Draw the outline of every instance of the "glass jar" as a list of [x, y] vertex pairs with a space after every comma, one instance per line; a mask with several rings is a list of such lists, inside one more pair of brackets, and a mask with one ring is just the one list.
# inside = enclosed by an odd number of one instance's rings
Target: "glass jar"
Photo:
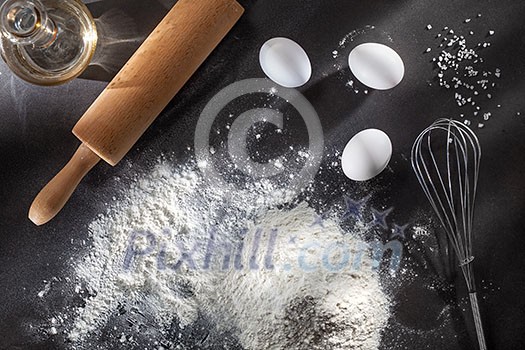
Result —
[[89, 11], [84, 4], [76, 0], [7, 0], [0, 8], [1, 55], [11, 70], [19, 77], [31, 83], [42, 85], [54, 85], [66, 82], [80, 75], [87, 67], [95, 51], [97, 40], [97, 33], [94, 21]]

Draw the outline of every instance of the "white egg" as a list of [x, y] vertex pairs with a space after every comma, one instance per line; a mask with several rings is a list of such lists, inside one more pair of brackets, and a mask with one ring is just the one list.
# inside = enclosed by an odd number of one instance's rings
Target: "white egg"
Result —
[[298, 87], [303, 85], [310, 79], [312, 72], [311, 62], [305, 50], [298, 44], [289, 38], [277, 37], [271, 39], [264, 43], [260, 50], [259, 57], [261, 67], [264, 72], [271, 80], [280, 85], [285, 87], [292, 88]]
[[387, 134], [380, 130], [376, 129], [366, 129], [355, 135], [347, 144], [342, 155], [341, 163], [344, 174], [349, 178], [356, 181], [366, 181], [380, 174], [386, 167], [391, 159], [392, 151], [392, 144], [390, 139]]
[[385, 45], [376, 43], [364, 43], [354, 48], [351, 52], [348, 59], [350, 68], [355, 77], [363, 84], [371, 88], [379, 90], [385, 90], [390, 89], [398, 85], [403, 80], [405, 69], [404, 64], [398, 53], [391, 48]]

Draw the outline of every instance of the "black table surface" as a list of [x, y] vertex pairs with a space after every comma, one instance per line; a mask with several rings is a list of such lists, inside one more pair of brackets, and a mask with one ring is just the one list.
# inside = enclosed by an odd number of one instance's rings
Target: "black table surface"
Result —
[[[474, 41], [491, 41], [491, 46], [483, 50], [483, 69], [501, 71], [492, 99], [483, 101], [493, 115], [483, 128], [476, 128], [481, 116], [470, 118], [483, 148], [474, 230], [475, 236], [476, 271], [489, 349], [525, 349], [525, 253], [524, 217], [525, 91], [525, 2], [521, 0], [482, 0], [440, 1], [424, 0], [328, 1], [272, 0], [242, 1], [247, 13], [132, 149], [124, 161], [115, 167], [100, 163], [82, 182], [63, 211], [49, 224], [37, 228], [27, 219], [27, 211], [34, 197], [42, 187], [67, 161], [80, 142], [70, 132], [78, 119], [104, 88], [110, 78], [173, 4], [170, 0], [116, 1], [89, 2], [91, 11], [112, 37], [134, 39], [104, 52], [106, 68], [92, 67], [80, 78], [58, 87], [34, 87], [12, 75], [4, 63], [0, 63], [0, 201], [0, 349], [68, 349], [63, 339], [28, 331], [28, 324], [39, 324], [77, 299], [56, 287], [45, 299], [36, 297], [46, 281], [63, 276], [70, 267], [71, 258], [87, 248], [78, 243], [87, 238], [87, 226], [99, 213], [103, 213], [118, 191], [112, 178], [120, 176], [124, 187], [133, 175], [149, 169], [158, 155], [165, 153], [182, 162], [192, 157], [185, 149], [192, 144], [198, 116], [208, 101], [225, 86], [241, 79], [264, 77], [257, 58], [260, 46], [271, 37], [286, 36], [300, 43], [309, 54], [313, 69], [312, 79], [299, 89], [317, 110], [323, 127], [326, 151], [342, 150], [351, 136], [363, 129], [372, 127], [384, 130], [392, 139], [394, 153], [388, 169], [371, 183], [382, 188], [378, 201], [394, 207], [397, 220], [402, 221], [418, 210], [431, 213], [428, 203], [420, 190], [410, 167], [410, 150], [416, 135], [438, 117], [458, 117], [463, 111], [455, 103], [453, 93], [438, 86], [431, 61], [434, 53], [425, 54], [426, 47], [436, 47], [435, 34], [446, 26], [468, 33], [468, 28], [474, 26], [477, 34], [495, 30], [494, 36], [478, 35]], [[451, 297], [427, 293], [415, 283], [397, 289], [392, 319], [383, 336], [381, 349], [476, 349], [475, 335], [468, 312], [458, 309], [455, 291]], [[374, 24], [375, 29], [357, 37], [339, 53], [344, 58], [356, 44], [370, 41], [383, 43], [395, 49], [405, 61], [406, 73], [402, 84], [391, 90], [357, 94], [345, 87], [340, 74], [351, 77], [348, 67], [335, 68], [332, 53], [348, 32]], [[436, 304], [451, 303], [457, 310], [457, 323], [430, 333], [425, 330], [437, 328]], [[362, 184], [352, 182], [336, 169], [326, 174], [334, 183], [347, 185], [349, 189], [359, 191]], [[405, 240], [405, 259], [412, 257], [417, 270], [417, 255], [412, 237]], [[118, 339], [101, 339], [102, 348], [118, 348]], [[465, 291], [459, 278], [455, 282], [458, 294]], [[185, 346], [198, 348], [187, 339]], [[427, 24], [434, 26], [432, 32], [426, 29]], [[407, 327], [417, 331], [404, 332]]]

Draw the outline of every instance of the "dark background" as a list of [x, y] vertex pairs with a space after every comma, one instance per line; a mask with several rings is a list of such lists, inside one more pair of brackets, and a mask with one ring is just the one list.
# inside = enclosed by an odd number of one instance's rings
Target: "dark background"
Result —
[[[484, 105], [494, 114], [481, 130], [476, 127], [480, 118], [470, 118], [483, 148], [474, 230], [475, 267], [481, 301], [481, 308], [489, 349], [523, 349], [525, 341], [525, 303], [524, 212], [525, 92], [525, 2], [518, 0], [491, 0], [435, 1], [429, 0], [325, 1], [275, 0], [241, 1], [247, 11], [243, 18], [117, 167], [100, 164], [87, 176], [62, 212], [51, 223], [37, 228], [27, 218], [27, 211], [34, 197], [42, 187], [67, 161], [80, 142], [70, 133], [74, 124], [105, 86], [107, 81], [167, 11], [173, 1], [113, 1], [107, 0], [88, 4], [105, 35], [96, 59], [101, 64], [89, 68], [82, 78], [58, 87], [35, 87], [13, 77], [4, 63], [0, 63], [0, 201], [0, 349], [66, 349], [62, 337], [48, 337], [40, 328], [50, 316], [71, 305], [81, 303], [65, 279], [71, 261], [87, 248], [80, 243], [87, 238], [87, 226], [112, 200], [133, 176], [149, 169], [160, 152], [169, 154], [180, 163], [193, 155], [185, 149], [192, 145], [195, 125], [203, 107], [220, 89], [238, 80], [265, 76], [258, 65], [258, 49], [268, 38], [284, 35], [300, 43], [309, 55], [313, 66], [313, 79], [299, 89], [310, 101], [319, 113], [324, 131], [326, 152], [341, 151], [352, 135], [365, 128], [374, 127], [384, 130], [392, 139], [394, 154], [388, 170], [366, 185], [353, 183], [335, 169], [318, 175], [353, 191], [362, 192], [364, 186], [377, 186], [382, 189], [376, 202], [395, 207], [396, 220], [406, 222], [417, 212], [432, 213], [410, 169], [410, 150], [416, 135], [438, 117], [455, 117], [464, 112], [455, 105], [453, 93], [437, 87], [430, 55], [423, 54], [427, 47], [435, 47], [435, 33], [445, 26], [468, 32], [464, 19], [471, 17], [477, 33], [496, 32], [490, 39], [492, 46], [483, 51], [484, 70], [502, 69], [493, 98]], [[407, 235], [405, 264], [420, 273], [418, 278], [395, 285], [394, 315], [383, 337], [382, 349], [476, 349], [475, 336], [461, 278], [431, 293], [423, 287], [433, 272], [426, 269], [416, 241]], [[332, 52], [347, 32], [373, 24], [376, 29], [355, 39], [340, 54], [345, 60], [352, 47], [362, 42], [377, 41], [393, 47], [404, 60], [407, 75], [398, 87], [385, 92], [372, 91], [366, 96], [345, 88], [341, 76], [351, 77], [347, 67], [342, 72], [333, 66]], [[444, 305], [450, 305], [453, 322], [442, 327], [438, 313]], [[118, 341], [109, 333], [99, 341], [108, 348], [118, 348]], [[36, 294], [44, 288], [44, 281], [52, 281], [52, 288], [47, 298], [38, 298]], [[215, 347], [210, 343], [194, 345], [189, 337], [183, 340], [188, 347]], [[340, 192], [326, 193], [326, 202], [340, 200]], [[431, 32], [424, 29], [429, 22], [435, 28]], [[473, 43], [486, 39], [480, 34]], [[483, 16], [474, 22], [478, 12]], [[125, 44], [118, 39], [130, 39]], [[225, 344], [234, 340], [222, 339]]]

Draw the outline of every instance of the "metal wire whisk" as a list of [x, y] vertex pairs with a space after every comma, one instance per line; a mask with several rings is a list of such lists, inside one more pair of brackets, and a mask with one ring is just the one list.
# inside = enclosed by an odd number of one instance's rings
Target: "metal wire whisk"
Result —
[[472, 263], [474, 259], [472, 251], [472, 225], [481, 154], [481, 147], [478, 139], [472, 130], [463, 123], [450, 119], [438, 119], [418, 136], [413, 146], [411, 154], [412, 167], [423, 190], [439, 219], [454, 250], [467, 285], [480, 350], [486, 350], [486, 344], [479, 309]]

